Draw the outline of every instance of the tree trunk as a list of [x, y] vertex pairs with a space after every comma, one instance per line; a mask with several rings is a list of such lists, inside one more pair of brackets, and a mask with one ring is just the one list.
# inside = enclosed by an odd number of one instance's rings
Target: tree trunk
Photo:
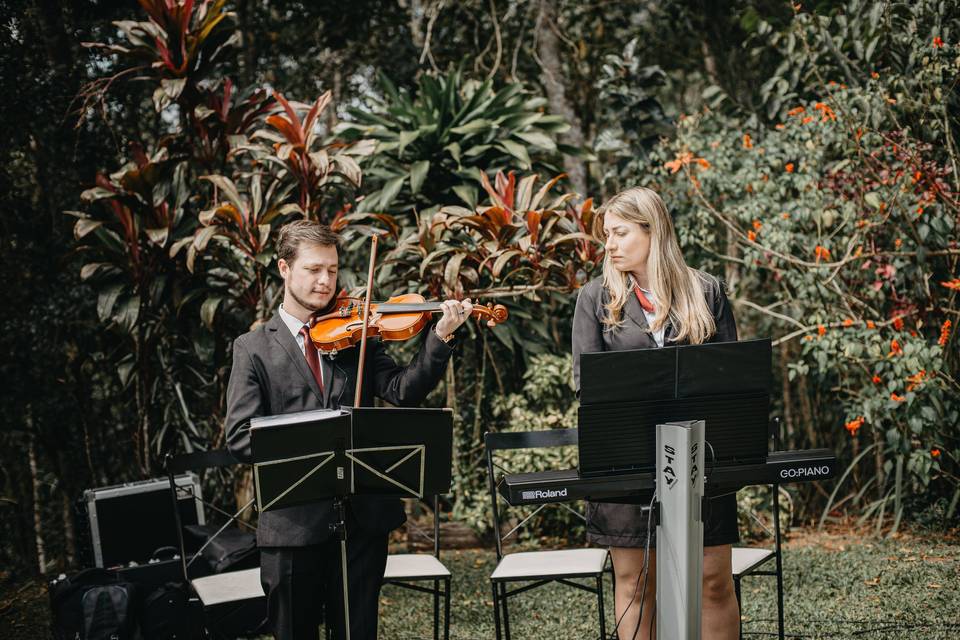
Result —
[[[584, 147], [584, 137], [581, 123], [567, 97], [560, 54], [560, 42], [555, 30], [559, 28], [557, 21], [557, 12], [553, 0], [540, 0], [540, 13], [537, 24], [538, 44], [537, 50], [542, 70], [541, 79], [546, 91], [551, 112], [564, 118], [570, 126], [569, 130], [559, 137], [563, 143], [580, 148]], [[563, 156], [564, 169], [575, 191], [584, 195], [587, 190], [587, 177], [585, 164], [579, 159], [568, 155]]]
[[34, 537], [39, 571], [41, 575], [45, 574], [47, 563], [42, 523], [42, 511], [40, 501], [40, 486], [35, 447], [35, 438], [33, 431], [31, 409], [28, 405], [26, 415], [28, 431], [28, 460], [32, 485], [32, 497]]
[[66, 558], [66, 564], [69, 568], [75, 566], [76, 556], [76, 539], [71, 502], [66, 492], [61, 491], [62, 507], [62, 516], [64, 529]]

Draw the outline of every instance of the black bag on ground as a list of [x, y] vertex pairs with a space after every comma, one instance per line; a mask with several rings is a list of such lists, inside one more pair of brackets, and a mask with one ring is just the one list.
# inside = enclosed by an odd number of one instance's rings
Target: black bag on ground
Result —
[[110, 630], [119, 639], [132, 638], [135, 622], [132, 614], [134, 610], [135, 592], [133, 585], [117, 580], [114, 573], [101, 568], [93, 568], [82, 571], [71, 577], [62, 576], [50, 583], [49, 588], [54, 637], [58, 640], [84, 640], [88, 638], [110, 637], [102, 634]]
[[86, 589], [81, 598], [81, 605], [83, 616], [84, 632], [82, 638], [86, 640], [133, 640], [136, 627], [135, 611], [136, 589], [131, 583], [118, 583], [96, 586]]
[[253, 568], [259, 566], [259, 549], [257, 548], [255, 535], [235, 527], [228, 527], [207, 544], [208, 540], [216, 533], [218, 528], [211, 525], [189, 525], [184, 528], [187, 533], [202, 545], [207, 545], [201, 549], [201, 555], [214, 573], [221, 573]]
[[141, 609], [140, 628], [144, 640], [188, 640], [194, 637], [191, 611], [188, 593], [182, 585], [177, 583], [168, 583], [161, 586], [146, 596]]

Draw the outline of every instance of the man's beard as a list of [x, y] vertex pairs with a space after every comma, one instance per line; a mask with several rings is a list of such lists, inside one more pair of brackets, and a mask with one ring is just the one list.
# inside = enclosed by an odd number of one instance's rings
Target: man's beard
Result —
[[330, 301], [321, 307], [320, 307], [308, 302], [302, 298], [290, 287], [288, 291], [292, 298], [302, 307], [309, 310], [313, 313], [330, 308], [336, 299], [336, 295], [333, 294]]

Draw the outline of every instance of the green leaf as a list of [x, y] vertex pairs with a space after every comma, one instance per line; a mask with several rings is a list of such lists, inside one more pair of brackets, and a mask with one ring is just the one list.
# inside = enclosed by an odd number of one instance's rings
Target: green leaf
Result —
[[455, 292], [458, 288], [457, 286], [459, 278], [460, 267], [467, 254], [465, 253], [458, 253], [449, 260], [446, 265], [444, 271], [444, 280], [446, 285], [451, 292]]
[[216, 186], [222, 193], [238, 210], [242, 211], [246, 208], [245, 204], [232, 180], [222, 175], [205, 175], [200, 178], [210, 182]]
[[74, 236], [76, 240], [79, 240], [92, 231], [104, 224], [100, 221], [93, 220], [88, 218], [81, 218], [83, 219], [78, 219], [74, 227]]
[[498, 147], [519, 160], [521, 164], [521, 168], [528, 169], [531, 165], [530, 159], [525, 147], [517, 142], [510, 140], [501, 140], [497, 145]]
[[223, 300], [223, 296], [209, 296], [204, 302], [201, 307], [200, 316], [203, 323], [208, 329], [213, 330], [213, 325], [217, 309]]
[[117, 299], [124, 288], [122, 284], [116, 284], [101, 292], [98, 297], [97, 308], [98, 317], [101, 322], [105, 322], [111, 315]]
[[482, 118], [473, 120], [464, 125], [456, 127], [450, 130], [453, 133], [467, 136], [482, 131], [490, 130], [494, 125], [488, 120]]
[[517, 132], [513, 135], [534, 146], [539, 147], [552, 151], [557, 149], [556, 144], [554, 140], [541, 132], [533, 131], [527, 132]]
[[478, 190], [472, 186], [461, 184], [453, 187], [453, 190], [458, 197], [472, 210], [476, 208], [478, 197]]
[[420, 136], [420, 130], [416, 130], [412, 131], [401, 131], [399, 135], [399, 143], [398, 152], [402, 153], [406, 146], [415, 140]]
[[386, 210], [394, 200], [401, 189], [406, 176], [397, 176], [386, 183], [383, 188], [380, 195], [378, 204], [381, 209]]
[[411, 192], [415, 194], [419, 193], [422, 185], [428, 174], [430, 166], [430, 160], [423, 160], [418, 162], [417, 162], [411, 167], [410, 174], [410, 180]]
[[81, 268], [80, 275], [81, 280], [86, 280], [93, 276], [97, 271], [104, 267], [110, 266], [109, 263], [103, 263], [95, 262], [86, 264]]

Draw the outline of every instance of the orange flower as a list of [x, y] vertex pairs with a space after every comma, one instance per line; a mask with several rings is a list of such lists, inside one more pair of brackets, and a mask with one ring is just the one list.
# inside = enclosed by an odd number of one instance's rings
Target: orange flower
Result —
[[915, 184], [920, 181], [922, 177], [922, 173], [920, 171], [916, 171], [913, 175], [912, 179], [912, 183]]
[[902, 245], [902, 240], [901, 238], [897, 238], [894, 243], [895, 249], [899, 249]]
[[792, 163], [788, 163], [785, 165], [785, 169], [788, 173], [792, 173], [794, 170], [794, 164]]
[[932, 458], [936, 458], [940, 457], [942, 451], [938, 448], [933, 448], [930, 450], [930, 454]]
[[789, 219], [790, 215], [789, 213], [785, 212], [781, 214], [781, 217], [785, 220]]
[[871, 329], [875, 329], [876, 327], [875, 323], [871, 320], [868, 320], [867, 323], [867, 328]]
[[960, 291], [960, 278], [953, 278], [955, 279], [945, 282], [941, 282], [940, 284], [945, 287], [952, 290], [956, 290]]
[[934, 49], [935, 48], [941, 48], [945, 45], [941, 37], [938, 36], [933, 39], [933, 40], [932, 44]]
[[904, 322], [901, 316], [898, 316], [893, 319], [893, 324], [894, 328], [898, 331], [903, 330]]
[[871, 72], [871, 78], [875, 79], [879, 79], [879, 73], [875, 72]]
[[872, 378], [872, 382], [875, 384], [881, 384], [882, 380], [879, 375], [874, 375]]
[[706, 159], [702, 158], [697, 158], [696, 161], [700, 167], [706, 169], [710, 168], [711, 165]]
[[785, 127], [785, 125], [781, 123], [779, 123], [775, 125], [775, 129], [778, 130], [783, 130]]
[[762, 224], [758, 219], [754, 219], [752, 223], [752, 225], [755, 231], [759, 231], [761, 229], [762, 225]]
[[805, 108], [802, 106], [797, 106], [787, 112], [787, 115], [792, 117], [801, 114], [805, 112]]
[[749, 241], [754, 242], [756, 241], [756, 237], [757, 237], [755, 232], [751, 230], [750, 229], [747, 233], [747, 237]]
[[902, 355], [903, 351], [900, 344], [897, 339], [892, 339], [890, 345], [891, 352], [890, 350], [887, 357], [890, 357], [896, 355]]
[[744, 149], [752, 149], [753, 145], [751, 137], [748, 133], [744, 133], [742, 140], [742, 145]]
[[815, 246], [814, 254], [817, 262], [819, 262], [821, 259], [828, 260], [830, 259], [830, 251], [826, 248], [820, 245]]
[[806, 116], [802, 119], [801, 123], [802, 125], [806, 125], [807, 124], [813, 120], [813, 116]]
[[826, 334], [827, 330], [825, 326], [823, 325], [819, 325], [817, 331], [818, 331], [818, 335], [822, 337], [822, 336]]
[[854, 323], [853, 319], [849, 318], [845, 318], [843, 321], [843, 326], [845, 327], [849, 327], [853, 325]]
[[851, 436], [855, 436], [863, 424], [865, 419], [861, 416], [855, 419], [848, 422], [843, 426], [848, 431]]
[[897, 393], [892, 393], [890, 397], [891, 400], [895, 402], [901, 402], [905, 401], [906, 397], [896, 394]]
[[922, 369], [919, 372], [913, 375], [906, 378], [908, 385], [906, 389], [909, 392], [921, 384], [923, 380], [926, 375], [926, 371]]
[[942, 325], [938, 342], [939, 346], [945, 346], [949, 338], [952, 321], [948, 319]]
[[807, 335], [802, 338], [806, 341], [808, 341], [813, 340], [813, 336], [811, 335]]

